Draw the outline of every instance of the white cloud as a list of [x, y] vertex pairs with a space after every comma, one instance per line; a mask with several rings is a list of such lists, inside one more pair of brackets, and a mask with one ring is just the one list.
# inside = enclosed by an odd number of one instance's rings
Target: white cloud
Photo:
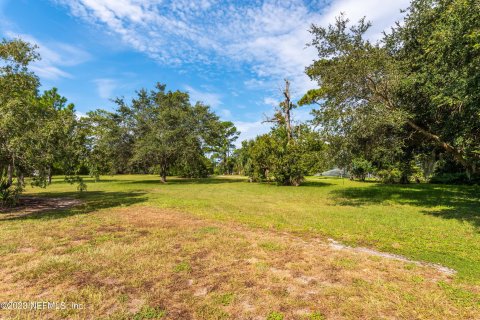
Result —
[[340, 12], [345, 12], [350, 21], [355, 22], [365, 16], [366, 16], [368, 20], [373, 22], [373, 25], [368, 34], [370, 39], [375, 40], [379, 39], [383, 31], [388, 29], [394, 25], [395, 21], [399, 21], [404, 15], [399, 11], [402, 9], [407, 9], [410, 3], [410, 0], [395, 0], [386, 2], [383, 0], [370, 0], [366, 1], [350, 0], [336, 0], [330, 4], [326, 12], [322, 15], [323, 19], [322, 24], [331, 23]]
[[190, 99], [192, 103], [201, 102], [212, 107], [213, 108], [218, 108], [221, 104], [222, 106], [221, 96], [220, 94], [208, 92], [200, 91], [189, 86], [185, 86], [185, 88], [189, 94], [190, 95]]
[[104, 78], [100, 78], [102, 79], [95, 79], [94, 82], [97, 86], [97, 91], [99, 96], [103, 99], [109, 99], [113, 98], [114, 92], [118, 85], [116, 81], [112, 79]]
[[242, 132], [236, 142], [237, 147], [241, 146], [241, 142], [245, 140], [255, 139], [254, 138], [259, 135], [264, 134], [270, 131], [271, 124], [265, 123], [260, 122], [262, 121], [251, 122], [237, 121], [233, 121], [238, 131]]
[[72, 75], [62, 69], [65, 67], [69, 67], [81, 64], [87, 61], [91, 58], [90, 54], [80, 48], [67, 44], [59, 42], [53, 42], [45, 43], [28, 34], [21, 34], [10, 31], [6, 31], [5, 34], [10, 38], [21, 38], [21, 39], [37, 46], [37, 51], [42, 59], [31, 63], [31, 70], [37, 74], [42, 79], [55, 80], [61, 78], [72, 78]]
[[[194, 1], [186, 0], [52, 0], [69, 8], [72, 14], [89, 22], [104, 26], [108, 32], [115, 34], [134, 49], [145, 53], [160, 63], [172, 65], [192, 64], [196, 66], [223, 63], [234, 60], [246, 64], [256, 76], [244, 84], [248, 87], [271, 88], [286, 77], [292, 81], [293, 96], [298, 99], [306, 90], [316, 87], [304, 73], [304, 68], [309, 65], [316, 56], [315, 49], [304, 46], [312, 39], [308, 30], [312, 23], [323, 25], [334, 22], [334, 17], [343, 11], [353, 22], [366, 15], [375, 24], [370, 33], [371, 38], [378, 38], [381, 32], [401, 17], [399, 9], [408, 7], [409, 0], [398, 0], [386, 2], [382, 0], [349, 0], [311, 1], [309, 6], [303, 0], [268, 0], [249, 2], [209, 0]], [[219, 104], [218, 96], [200, 95], [198, 99], [212, 105]], [[192, 91], [192, 98], [196, 94]]]
[[46, 79], [55, 80], [61, 78], [72, 78], [72, 75], [66, 72], [55, 66], [51, 65], [47, 62], [44, 59], [43, 61], [39, 61], [32, 63], [30, 69], [37, 75], [42, 79]]
[[266, 106], [267, 105], [274, 107], [278, 107], [279, 103], [280, 102], [276, 99], [271, 97], [267, 97], [265, 98], [264, 98], [263, 102]]

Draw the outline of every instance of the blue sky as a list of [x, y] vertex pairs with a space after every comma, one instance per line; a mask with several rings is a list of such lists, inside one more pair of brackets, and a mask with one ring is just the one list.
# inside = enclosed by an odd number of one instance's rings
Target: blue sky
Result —
[[[42, 60], [31, 67], [40, 77], [44, 89], [55, 87], [74, 104], [80, 115], [97, 108], [112, 110], [116, 107], [109, 99], [122, 96], [128, 99], [140, 88], [152, 88], [156, 82], [166, 83], [168, 89], [189, 91], [192, 101], [201, 101], [211, 106], [222, 119], [233, 121], [242, 133], [241, 139], [251, 138], [268, 130], [268, 125], [261, 122], [265, 114], [271, 114], [274, 107], [282, 97], [281, 90], [284, 78], [291, 79], [294, 97], [298, 99], [305, 91], [316, 86], [304, 74], [304, 70], [315, 58], [315, 50], [304, 47], [311, 37], [308, 31], [310, 24], [329, 25], [341, 11], [354, 21], [366, 15], [374, 24], [368, 36], [375, 39], [401, 17], [400, 9], [408, 7], [408, 0], [387, 1], [377, 0], [292, 0], [274, 1], [248, 0], [244, 1], [214, 0], [0, 0], [0, 37], [9, 39], [19, 37], [38, 45]], [[298, 120], [309, 119], [309, 107], [297, 109], [294, 116]]]

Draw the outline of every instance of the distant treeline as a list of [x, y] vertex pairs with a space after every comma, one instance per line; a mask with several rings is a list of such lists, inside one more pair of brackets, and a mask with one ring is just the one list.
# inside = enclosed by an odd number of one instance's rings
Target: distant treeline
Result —
[[[306, 174], [314, 174], [336, 166], [361, 180], [371, 175], [388, 183], [402, 183], [426, 181], [449, 183], [479, 183], [480, 149], [480, 8], [477, 0], [413, 0], [403, 20], [376, 42], [369, 41], [365, 36], [371, 25], [364, 18], [352, 26], [344, 15], [340, 15], [334, 24], [327, 27], [311, 25], [313, 39], [309, 45], [317, 49], [318, 59], [306, 68], [306, 74], [320, 86], [309, 91], [296, 104], [291, 101], [288, 80], [284, 92], [285, 100], [279, 104], [273, 117], [265, 120], [273, 124], [271, 132], [243, 143], [236, 151], [234, 145], [239, 133], [232, 122], [223, 121], [207, 106], [201, 103], [191, 104], [187, 92], [167, 91], [165, 85], [159, 84], [152, 90], [140, 90], [131, 101], [115, 100], [117, 107], [115, 111], [96, 110], [88, 113], [86, 117], [77, 118], [74, 107], [54, 89], [39, 93], [40, 79], [27, 67], [38, 58], [36, 47], [19, 39], [1, 41], [0, 49], [0, 199], [15, 199], [25, 185], [25, 177], [31, 177], [33, 185], [46, 186], [54, 173], [64, 174], [68, 181], [78, 183], [80, 189], [86, 188], [80, 175], [87, 174], [97, 178], [103, 174], [134, 173], [155, 173], [165, 182], [169, 174], [187, 177], [204, 177], [210, 174], [246, 174], [253, 181], [274, 181], [283, 185], [299, 185]], [[301, 123], [291, 121], [293, 109], [306, 104], [316, 104], [313, 121]]]

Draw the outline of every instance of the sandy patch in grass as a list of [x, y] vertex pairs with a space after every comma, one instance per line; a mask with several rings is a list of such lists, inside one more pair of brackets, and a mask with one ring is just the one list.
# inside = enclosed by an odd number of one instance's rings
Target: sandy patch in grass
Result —
[[198, 219], [184, 213], [147, 207], [133, 207], [98, 211], [90, 214], [63, 218], [61, 222], [47, 220], [37, 222], [35, 229], [24, 229], [23, 236], [31, 240], [5, 239], [4, 244], [12, 243], [12, 248], [0, 257], [0, 273], [7, 275], [0, 283], [0, 301], [23, 300], [66, 301], [80, 303], [84, 309], [25, 311], [19, 312], [0, 309], [0, 318], [31, 317], [82, 319], [265, 319], [270, 315], [283, 315], [284, 319], [471, 319], [480, 318], [478, 304], [452, 298], [448, 288], [456, 288], [451, 275], [431, 266], [377, 256], [367, 252], [333, 248], [326, 239], [297, 235], [273, 230], [253, 229], [239, 225]]

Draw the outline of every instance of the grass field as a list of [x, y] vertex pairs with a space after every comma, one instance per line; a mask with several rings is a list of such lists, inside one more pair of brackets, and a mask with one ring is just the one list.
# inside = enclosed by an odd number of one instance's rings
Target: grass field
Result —
[[[241, 177], [219, 177], [201, 180], [171, 178], [167, 184], [160, 184], [157, 176], [125, 176], [103, 177], [102, 181], [88, 183], [88, 191], [81, 194], [58, 178], [46, 189], [27, 189], [28, 196], [78, 198], [82, 203], [72, 208], [34, 212], [11, 212], [0, 215], [0, 273], [4, 275], [0, 287], [0, 301], [23, 300], [72, 301], [84, 305], [82, 310], [28, 311], [0, 310], [0, 317], [44, 316], [53, 318], [170, 319], [333, 319], [341, 318], [468, 319], [480, 318], [480, 187], [427, 185], [392, 186], [312, 176], [302, 187], [280, 187], [268, 184], [251, 184]], [[347, 249], [338, 251], [328, 245], [328, 237], [346, 244], [402, 255], [413, 260], [440, 264], [458, 271], [454, 276], [444, 274], [433, 268], [371, 255]]]

